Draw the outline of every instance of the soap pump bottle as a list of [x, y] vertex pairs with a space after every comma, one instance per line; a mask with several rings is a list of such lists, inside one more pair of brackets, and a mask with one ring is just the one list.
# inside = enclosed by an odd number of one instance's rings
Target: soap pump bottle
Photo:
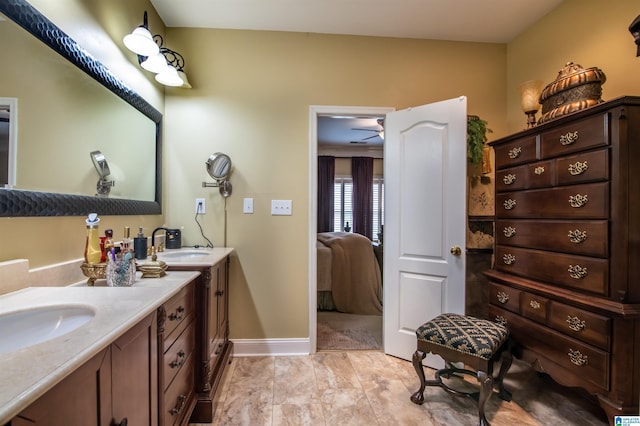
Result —
[[100, 239], [98, 225], [100, 220], [98, 217], [97, 213], [90, 213], [86, 219], [87, 235], [85, 247], [85, 262], [89, 264], [100, 264], [102, 253], [100, 246]]
[[142, 227], [139, 227], [139, 231], [138, 236], [134, 238], [134, 255], [136, 259], [147, 259], [147, 238], [144, 236]]

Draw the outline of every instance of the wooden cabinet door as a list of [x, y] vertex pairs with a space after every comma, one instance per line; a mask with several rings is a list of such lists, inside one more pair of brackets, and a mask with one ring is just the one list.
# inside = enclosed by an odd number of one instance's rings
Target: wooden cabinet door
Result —
[[158, 398], [157, 371], [158, 367], [157, 348], [157, 324], [155, 311], [115, 341], [112, 345], [112, 409], [114, 424], [119, 424], [126, 418], [129, 425], [152, 426], [157, 425], [158, 413]]
[[55, 426], [67, 426], [80, 425], [85, 426], [112, 425], [111, 408], [111, 351], [108, 347], [102, 351], [67, 377], [24, 410], [10, 422], [12, 426], [40, 425]]

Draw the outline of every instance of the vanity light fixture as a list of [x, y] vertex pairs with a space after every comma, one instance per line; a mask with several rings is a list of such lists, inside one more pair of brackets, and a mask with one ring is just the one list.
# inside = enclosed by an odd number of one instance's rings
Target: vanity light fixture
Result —
[[188, 88], [192, 87], [189, 83], [184, 70], [185, 61], [183, 56], [177, 52], [163, 46], [164, 41], [161, 35], [151, 35], [148, 29], [148, 16], [145, 10], [143, 20], [143, 25], [138, 27], [130, 34], [124, 37], [123, 42], [127, 48], [138, 55], [138, 62], [142, 68], [156, 74], [155, 80], [164, 85], [173, 87]]

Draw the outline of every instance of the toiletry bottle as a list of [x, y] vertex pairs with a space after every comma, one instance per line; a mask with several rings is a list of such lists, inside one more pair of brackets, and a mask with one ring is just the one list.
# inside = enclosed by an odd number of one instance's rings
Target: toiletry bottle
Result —
[[147, 238], [144, 236], [142, 227], [140, 227], [138, 236], [134, 238], [134, 254], [136, 259], [147, 259]]
[[103, 261], [106, 261], [106, 257], [111, 250], [114, 246], [113, 237], [113, 230], [111, 229], [106, 229], [105, 232], [104, 243], [102, 253]]
[[128, 226], [124, 228], [124, 236], [122, 242], [122, 252], [126, 254], [128, 252], [132, 249], [131, 245], [130, 230], [130, 226], [129, 228]]
[[98, 225], [100, 220], [98, 217], [97, 213], [90, 213], [86, 219], [87, 235], [85, 249], [85, 262], [89, 264], [99, 264], [101, 259], [101, 254], [99, 232]]

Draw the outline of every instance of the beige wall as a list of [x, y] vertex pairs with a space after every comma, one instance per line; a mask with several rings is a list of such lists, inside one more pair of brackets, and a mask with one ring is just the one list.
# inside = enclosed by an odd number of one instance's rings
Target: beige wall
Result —
[[636, 58], [636, 46], [627, 28], [640, 13], [640, 5], [637, 0], [620, 0], [605, 2], [601, 0], [565, 0], [560, 6], [507, 45], [507, 76], [506, 85], [508, 130], [513, 132], [523, 129], [526, 122], [525, 116], [520, 107], [517, 85], [525, 80], [540, 79], [547, 84], [553, 81], [567, 62], [573, 62], [581, 65], [585, 68], [598, 67], [606, 74], [607, 80], [603, 86], [603, 99], [607, 100], [626, 95], [640, 95], [640, 58]]

